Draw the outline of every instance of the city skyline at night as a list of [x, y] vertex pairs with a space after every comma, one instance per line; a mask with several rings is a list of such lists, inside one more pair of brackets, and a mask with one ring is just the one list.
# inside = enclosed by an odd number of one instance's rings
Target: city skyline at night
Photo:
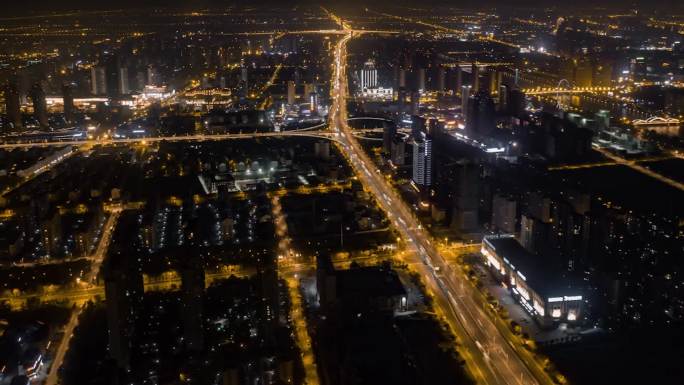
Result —
[[152, 384], [375, 385], [531, 385], [680, 384], [684, 379], [681, 361], [684, 349], [684, 6], [676, 1], [631, 2], [475, 1], [324, 2], [140, 1], [99, 2], [67, 0], [57, 3], [39, 0], [5, 6], [0, 29], [0, 385]]

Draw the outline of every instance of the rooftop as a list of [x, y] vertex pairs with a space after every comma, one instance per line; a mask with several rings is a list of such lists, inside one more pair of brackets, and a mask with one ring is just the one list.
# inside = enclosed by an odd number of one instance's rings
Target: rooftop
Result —
[[523, 276], [527, 285], [544, 298], [564, 296], [565, 295], [579, 295], [580, 289], [575, 279], [569, 276], [569, 273], [558, 268], [552, 264], [551, 260], [542, 255], [535, 255], [529, 252], [513, 237], [502, 237], [500, 238], [487, 238], [487, 240], [493, 247], [498, 255], [506, 261], [518, 274]]
[[337, 292], [340, 297], [349, 298], [354, 298], [360, 296], [369, 298], [390, 297], [405, 295], [406, 292], [396, 272], [392, 270], [377, 266], [363, 267], [335, 271], [337, 282]]

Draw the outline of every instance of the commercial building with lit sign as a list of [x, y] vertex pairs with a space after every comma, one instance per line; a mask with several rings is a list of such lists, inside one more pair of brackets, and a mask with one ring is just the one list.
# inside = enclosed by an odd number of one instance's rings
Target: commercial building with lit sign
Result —
[[512, 235], [484, 237], [481, 251], [485, 264], [493, 273], [512, 293], [526, 311], [530, 314], [543, 326], [551, 326], [555, 322], [574, 322], [580, 320], [583, 308], [583, 298], [575, 281], [558, 269], [553, 268], [542, 256], [534, 255], [525, 250]]

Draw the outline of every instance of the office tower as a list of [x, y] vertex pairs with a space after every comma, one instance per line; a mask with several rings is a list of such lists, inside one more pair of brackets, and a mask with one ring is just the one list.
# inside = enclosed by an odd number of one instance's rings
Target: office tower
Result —
[[417, 69], [416, 74], [416, 87], [418, 91], [422, 93], [426, 91], [426, 73], [425, 68], [421, 67]]
[[129, 76], [128, 69], [127, 67], [120, 67], [118, 70], [118, 86], [119, 94], [121, 95], [125, 95], [130, 94]]
[[287, 104], [291, 106], [295, 104], [295, 100], [296, 96], [295, 91], [296, 91], [295, 87], [295, 82], [291, 80], [287, 82]]
[[377, 69], [375, 68], [375, 64], [372, 60], [368, 60], [360, 71], [359, 79], [360, 77], [360, 87], [361, 91], [365, 91], [365, 90], [378, 87]]
[[476, 63], [472, 63], [471, 67], [471, 71], [472, 83], [471, 81], [472, 88], [472, 92], [476, 93], [479, 92], [480, 88], [479, 69], [479, 68]]
[[104, 266], [105, 292], [109, 343], [108, 348], [110, 357], [116, 361], [118, 367], [125, 370], [129, 369], [131, 365], [131, 352], [135, 330], [135, 323], [142, 306], [143, 288], [143, 282], [142, 273], [137, 265], [137, 259], [117, 253], [110, 254]]
[[96, 96], [103, 95], [107, 95], [107, 83], [106, 70], [104, 66], [99, 65], [91, 67], [91, 93]]
[[406, 71], [404, 68], [400, 68], [399, 71], [398, 87], [401, 88], [403, 87], [404, 89], [406, 86]]
[[63, 100], [63, 107], [64, 119], [69, 123], [74, 123], [74, 110], [75, 112], [73, 93], [71, 86], [65, 83], [62, 88]]
[[487, 136], [491, 134], [495, 128], [495, 108], [493, 100], [486, 92], [480, 91], [480, 92], [470, 97], [468, 104], [468, 110], [466, 120], [466, 128], [468, 135], [472, 136], [476, 135]]
[[36, 83], [31, 87], [29, 95], [32, 101], [34, 112], [34, 117], [38, 122], [41, 128], [48, 128], [49, 123], [48, 122], [47, 106], [46, 97], [44, 91], [39, 83]]
[[444, 67], [440, 66], [437, 69], [437, 91], [440, 92], [444, 92], [446, 87], [446, 72]]
[[203, 265], [201, 259], [197, 257], [189, 257], [181, 263], [180, 271], [181, 279], [182, 313], [183, 331], [185, 344], [188, 350], [196, 352], [202, 350], [204, 346], [203, 313], [203, 306], [205, 282], [205, 274]]
[[491, 225], [494, 230], [503, 232], [509, 234], [515, 234], [516, 220], [517, 202], [512, 198], [498, 194], [493, 197], [492, 206], [492, 214]]
[[432, 182], [432, 139], [424, 132], [420, 132], [419, 137], [414, 138], [413, 157], [413, 182], [422, 190], [423, 190], [431, 186]]
[[10, 121], [13, 126], [14, 130], [20, 131], [23, 127], [23, 120], [21, 110], [20, 95], [16, 83], [12, 82], [8, 82], [5, 89], [5, 94], [6, 112]]
[[451, 227], [458, 232], [464, 234], [477, 232], [479, 229], [479, 165], [465, 161], [461, 161], [456, 167], [456, 173], [454, 193], [454, 201]]

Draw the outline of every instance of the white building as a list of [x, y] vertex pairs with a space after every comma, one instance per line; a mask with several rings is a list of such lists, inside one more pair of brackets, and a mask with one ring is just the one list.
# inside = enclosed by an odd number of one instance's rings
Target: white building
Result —
[[413, 182], [420, 188], [422, 188], [431, 186], [432, 180], [432, 143], [430, 138], [422, 131], [414, 140], [413, 151]]
[[368, 60], [364, 65], [363, 69], [361, 69], [359, 74], [361, 91], [364, 92], [369, 89], [376, 88], [378, 87], [378, 75], [376, 67], [375, 69], [375, 64], [372, 60]]

